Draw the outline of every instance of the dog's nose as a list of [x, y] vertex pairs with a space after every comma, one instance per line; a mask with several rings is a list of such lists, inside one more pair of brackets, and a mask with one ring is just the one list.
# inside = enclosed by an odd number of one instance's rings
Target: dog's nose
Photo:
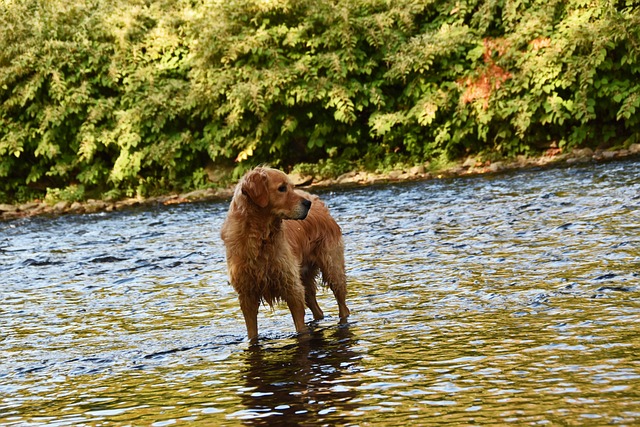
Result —
[[304, 199], [303, 198], [302, 203], [305, 207], [306, 209], [310, 209], [311, 205], [312, 202], [310, 200]]

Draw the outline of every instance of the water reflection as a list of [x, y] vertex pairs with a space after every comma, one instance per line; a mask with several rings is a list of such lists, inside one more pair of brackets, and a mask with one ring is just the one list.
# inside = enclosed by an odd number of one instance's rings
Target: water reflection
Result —
[[298, 337], [296, 343], [282, 347], [274, 347], [258, 344], [248, 348], [243, 359], [244, 368], [241, 375], [245, 385], [240, 394], [246, 409], [234, 413], [229, 417], [240, 419], [247, 425], [300, 425], [322, 423], [329, 423], [355, 408], [352, 402], [356, 395], [355, 389], [359, 384], [357, 377], [359, 370], [358, 363], [361, 357], [353, 348], [357, 343], [348, 324], [334, 328], [314, 330], [309, 334]]

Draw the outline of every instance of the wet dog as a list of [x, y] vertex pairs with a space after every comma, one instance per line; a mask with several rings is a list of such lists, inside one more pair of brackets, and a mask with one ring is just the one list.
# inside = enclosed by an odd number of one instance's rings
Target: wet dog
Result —
[[247, 173], [237, 184], [221, 234], [226, 250], [229, 279], [237, 294], [250, 340], [255, 341], [258, 335], [257, 315], [260, 303], [265, 302], [271, 306], [278, 301], [286, 302], [293, 318], [296, 331], [300, 333], [307, 330], [304, 320], [306, 304], [310, 309], [315, 320], [321, 320], [324, 315], [316, 300], [316, 276], [321, 272], [323, 281], [333, 292], [338, 304], [340, 317], [343, 321], [351, 314], [346, 304], [346, 282], [344, 258], [344, 246], [340, 228], [330, 214], [327, 208], [318, 197], [296, 189], [286, 174], [278, 170], [266, 167], [258, 167]]

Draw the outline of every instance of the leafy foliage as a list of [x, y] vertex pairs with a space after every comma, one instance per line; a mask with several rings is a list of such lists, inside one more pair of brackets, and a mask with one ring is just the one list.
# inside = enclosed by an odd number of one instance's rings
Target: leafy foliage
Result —
[[114, 0], [6, 0], [0, 3], [0, 199], [17, 200], [60, 193], [71, 200], [97, 193], [122, 196], [207, 186], [206, 168], [236, 164], [236, 175], [253, 164], [265, 162], [284, 167], [305, 163], [346, 166], [350, 161], [368, 165], [403, 158], [409, 161], [452, 158], [469, 153], [512, 155], [534, 152], [554, 143], [563, 148], [629, 144], [638, 140], [640, 125], [640, 14], [635, 2], [599, 0], [540, 1], [528, 0], [335, 0]]
[[129, 194], [144, 191], [157, 183], [169, 187], [192, 171], [193, 166], [202, 162], [196, 148], [191, 145], [193, 138], [187, 119], [190, 114], [185, 100], [189, 92], [188, 77], [189, 67], [185, 60], [189, 50], [181, 33], [183, 7], [175, 2], [118, 1], [114, 2], [25, 0], [4, 5], [7, 13], [0, 14], [0, 102], [0, 190], [9, 193], [26, 184], [43, 191], [48, 187], [58, 188], [75, 183], [99, 189], [122, 188]]

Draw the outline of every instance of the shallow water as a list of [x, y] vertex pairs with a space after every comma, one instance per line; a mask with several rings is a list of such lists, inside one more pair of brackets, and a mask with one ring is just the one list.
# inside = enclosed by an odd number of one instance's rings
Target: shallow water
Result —
[[260, 310], [260, 345], [249, 347], [235, 294], [227, 282], [223, 248], [218, 235], [228, 204], [205, 203], [90, 215], [27, 219], [0, 224], [0, 425], [167, 425], [192, 423], [202, 425], [505, 425], [640, 425], [640, 163], [628, 161], [574, 168], [344, 190], [322, 194], [345, 234], [351, 316], [349, 324], [338, 326], [337, 308], [329, 291], [321, 294], [320, 303], [328, 316], [307, 337], [296, 337], [287, 307]]

